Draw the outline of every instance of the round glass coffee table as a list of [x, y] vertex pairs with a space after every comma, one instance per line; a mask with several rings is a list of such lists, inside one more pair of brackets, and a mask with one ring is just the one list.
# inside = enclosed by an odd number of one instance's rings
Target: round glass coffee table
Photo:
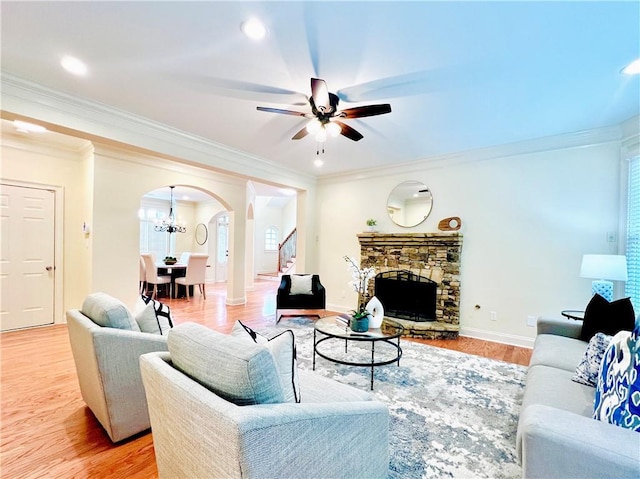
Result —
[[[375, 367], [395, 363], [399, 366], [402, 355], [400, 340], [403, 330], [402, 325], [386, 318], [381, 328], [373, 329], [360, 333], [354, 332], [336, 316], [328, 316], [316, 321], [314, 327], [313, 370], [315, 370], [316, 360], [316, 355], [338, 364], [353, 366], [367, 367], [371, 368], [371, 390], [373, 390]], [[365, 346], [367, 342], [370, 346], [370, 359], [367, 347], [367, 358], [362, 354], [351, 354], [348, 349], [350, 343], [359, 343], [358, 346]], [[344, 353], [340, 347], [337, 351], [334, 344], [335, 340], [344, 341]], [[376, 344], [378, 348], [378, 358], [376, 358]], [[334, 351], [330, 350], [330, 345], [334, 345]]]

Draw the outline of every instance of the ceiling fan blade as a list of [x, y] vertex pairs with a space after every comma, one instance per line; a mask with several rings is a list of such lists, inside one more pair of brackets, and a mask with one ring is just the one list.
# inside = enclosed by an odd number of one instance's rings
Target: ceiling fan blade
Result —
[[303, 138], [308, 135], [308, 131], [306, 127], [307, 126], [305, 126], [292, 137], [292, 140], [297, 140]]
[[316, 108], [321, 109], [328, 111], [331, 107], [328, 90], [325, 81], [321, 79], [311, 78], [311, 85], [312, 97], [314, 101]]
[[262, 107], [258, 106], [256, 110], [274, 113], [291, 115], [300, 116], [307, 116], [307, 114], [306, 113], [289, 110], [280, 109], [267, 107]]
[[358, 141], [362, 139], [363, 135], [356, 130], [342, 122], [334, 120], [333, 122], [337, 124], [342, 128], [340, 134], [354, 141]]
[[340, 117], [352, 119], [379, 115], [389, 113], [391, 112], [391, 108], [390, 104], [380, 104], [376, 105], [372, 105], [350, 108], [340, 111], [339, 114]]

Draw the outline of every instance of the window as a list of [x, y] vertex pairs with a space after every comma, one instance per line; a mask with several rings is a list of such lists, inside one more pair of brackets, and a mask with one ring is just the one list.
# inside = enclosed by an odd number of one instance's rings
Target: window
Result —
[[640, 313], [640, 156], [631, 159], [629, 162], [628, 183], [627, 226], [626, 250], [628, 277], [625, 288], [625, 295], [630, 297], [636, 314]]
[[265, 232], [265, 251], [278, 251], [278, 229], [272, 226], [267, 228]]
[[157, 232], [154, 228], [156, 223], [160, 221], [166, 216], [164, 203], [163, 205], [144, 205], [139, 209], [140, 229], [140, 252], [153, 253], [158, 260], [163, 258], [171, 253], [175, 247], [175, 235], [164, 232]]

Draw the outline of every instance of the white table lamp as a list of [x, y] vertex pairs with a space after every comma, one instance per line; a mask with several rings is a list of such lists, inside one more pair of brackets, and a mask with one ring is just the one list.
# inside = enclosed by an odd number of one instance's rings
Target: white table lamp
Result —
[[613, 298], [613, 281], [627, 281], [627, 270], [626, 257], [623, 255], [608, 255], [584, 254], [582, 262], [580, 276], [586, 278], [593, 278], [592, 287], [592, 295], [598, 294], [611, 302]]

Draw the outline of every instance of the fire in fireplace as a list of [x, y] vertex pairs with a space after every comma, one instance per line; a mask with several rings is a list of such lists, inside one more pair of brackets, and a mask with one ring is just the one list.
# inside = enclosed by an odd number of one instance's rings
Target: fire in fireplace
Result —
[[417, 275], [407, 270], [395, 270], [376, 274], [374, 285], [375, 289], [374, 294], [381, 301], [386, 316], [422, 322], [436, 320], [436, 303], [437, 283], [428, 278]]

